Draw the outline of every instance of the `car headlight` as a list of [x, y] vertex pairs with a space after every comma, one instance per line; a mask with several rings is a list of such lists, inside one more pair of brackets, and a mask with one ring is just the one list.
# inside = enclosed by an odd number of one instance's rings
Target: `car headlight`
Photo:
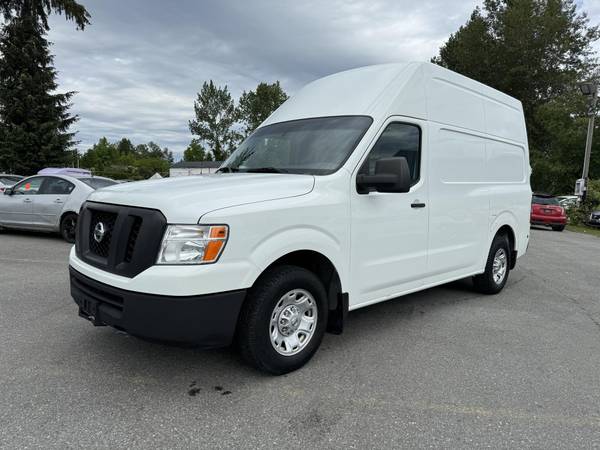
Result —
[[159, 253], [157, 260], [157, 264], [206, 264], [213, 263], [217, 261], [224, 248], [228, 238], [228, 225], [168, 225], [162, 241]]

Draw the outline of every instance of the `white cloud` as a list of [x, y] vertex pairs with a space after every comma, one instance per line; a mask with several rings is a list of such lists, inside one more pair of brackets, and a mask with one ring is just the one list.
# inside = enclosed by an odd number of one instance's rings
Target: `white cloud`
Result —
[[[302, 1], [256, 0], [247, 3], [233, 0], [210, 1], [182, 0], [167, 6], [160, 0], [83, 0], [92, 15], [92, 24], [81, 33], [61, 16], [53, 18], [49, 38], [56, 44], [53, 49], [61, 90], [76, 90], [73, 111], [81, 117], [76, 126], [83, 151], [102, 136], [115, 140], [125, 136], [138, 143], [153, 140], [176, 151], [182, 151], [191, 138], [186, 124], [193, 115], [193, 101], [204, 80], [212, 79], [219, 84], [227, 84], [235, 98], [244, 90], [253, 89], [258, 82], [280, 80], [287, 93], [293, 93], [307, 82], [324, 75], [357, 66], [394, 61], [429, 60], [448, 36], [467, 20], [479, 0], [360, 0]], [[582, 0], [583, 8], [588, 10], [593, 23], [600, 23], [600, 1]]]

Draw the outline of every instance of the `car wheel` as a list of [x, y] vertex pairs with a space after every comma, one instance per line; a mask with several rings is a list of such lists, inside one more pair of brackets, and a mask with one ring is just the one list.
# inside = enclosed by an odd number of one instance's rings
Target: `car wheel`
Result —
[[564, 225], [561, 225], [557, 226], [552, 226], [552, 230], [555, 231], [562, 232], [565, 228], [565, 226]]
[[503, 288], [507, 282], [509, 271], [511, 255], [508, 238], [504, 235], [496, 235], [492, 243], [486, 264], [485, 272], [477, 276], [473, 277], [475, 288], [482, 293], [491, 295], [499, 293]]
[[75, 243], [77, 224], [78, 215], [74, 213], [67, 213], [62, 219], [60, 225], [60, 233], [64, 240], [70, 243]]
[[282, 266], [271, 269], [263, 275], [249, 291], [241, 313], [237, 333], [237, 342], [242, 356], [247, 362], [260, 370], [277, 375], [294, 371], [309, 361], [319, 347], [325, 331], [328, 313], [326, 292], [322, 284], [315, 274], [305, 269], [294, 266]]

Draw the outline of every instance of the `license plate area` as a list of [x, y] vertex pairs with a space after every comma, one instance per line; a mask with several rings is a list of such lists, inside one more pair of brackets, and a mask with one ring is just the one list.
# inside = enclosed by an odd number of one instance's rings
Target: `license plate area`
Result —
[[92, 299], [86, 298], [81, 300], [79, 310], [79, 316], [88, 320], [93, 323], [94, 326], [103, 326], [104, 324], [99, 320], [98, 313], [98, 302]]

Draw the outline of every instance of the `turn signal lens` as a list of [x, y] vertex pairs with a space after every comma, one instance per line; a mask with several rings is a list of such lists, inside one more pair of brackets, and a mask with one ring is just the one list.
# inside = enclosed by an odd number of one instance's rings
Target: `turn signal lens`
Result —
[[157, 264], [207, 264], [216, 262], [223, 250], [227, 241], [228, 235], [228, 225], [169, 225], [165, 233], [157, 260]]

